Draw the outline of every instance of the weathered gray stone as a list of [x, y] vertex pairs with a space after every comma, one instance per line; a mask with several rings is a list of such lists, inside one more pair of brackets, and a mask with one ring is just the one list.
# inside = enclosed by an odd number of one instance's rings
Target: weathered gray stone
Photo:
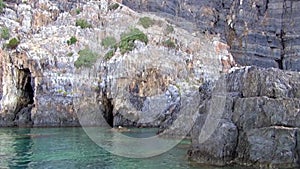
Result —
[[300, 88], [299, 84], [300, 74], [295, 72], [283, 71], [278, 71], [278, 69], [263, 69], [255, 67], [246, 67], [246, 68], [238, 70], [235, 73], [226, 75], [227, 77], [227, 87], [229, 92], [240, 92], [241, 96], [246, 98], [249, 97], [260, 97], [265, 96], [271, 98], [299, 98], [299, 92]]
[[246, 131], [255, 128], [259, 128], [271, 126], [287, 126], [300, 127], [300, 115], [299, 111], [300, 105], [300, 99], [272, 99], [265, 97], [253, 97], [251, 98], [245, 98], [237, 99], [234, 105], [233, 120], [238, 127], [244, 131]]
[[[219, 33], [224, 40], [226, 40], [237, 63], [241, 65], [253, 65], [267, 68], [270, 67], [299, 71], [300, 69], [298, 62], [299, 58], [299, 42], [300, 21], [298, 11], [300, 2], [292, 0], [263, 0], [259, 1], [255, 0], [225, 0], [227, 1], [211, 0], [194, 1], [188, 0], [174, 0], [161, 2], [154, 0], [139, 1], [133, 0], [124, 0], [121, 2], [135, 10], [155, 12], [159, 15], [176, 17], [178, 21], [182, 18], [196, 23], [198, 28], [203, 32], [215, 34]], [[187, 29], [193, 29], [187, 25], [177, 23]]]
[[196, 122], [197, 125], [193, 128], [192, 135], [192, 145], [191, 149], [188, 153], [192, 158], [192, 159], [197, 161], [197, 162], [206, 164], [223, 166], [230, 163], [234, 159], [234, 155], [237, 144], [238, 135], [238, 131], [236, 126], [231, 122], [227, 120], [221, 120], [218, 124], [217, 128], [214, 132], [208, 139], [203, 142], [201, 138], [199, 138], [201, 132], [206, 133], [202, 129], [205, 119], [205, 117], [200, 116]]
[[[210, 94], [205, 94], [207, 97], [200, 109], [197, 120], [191, 134], [192, 140], [192, 146], [189, 152], [191, 158], [201, 163], [224, 165], [234, 163], [262, 168], [282, 168], [299, 167], [299, 144], [300, 140], [299, 136], [300, 126], [299, 72], [290, 72], [272, 68], [267, 69], [252, 67], [245, 67], [234, 71], [224, 76], [226, 89], [223, 95], [227, 101], [220, 100], [216, 103], [213, 98], [214, 90], [210, 90]], [[205, 122], [210, 118], [214, 118], [213, 122], [218, 124], [213, 133], [210, 137], [206, 138], [205, 142], [199, 143], [201, 136], [200, 132], [206, 131], [215, 126]], [[224, 128], [224, 123], [227, 123], [230, 127]], [[219, 153], [225, 149], [227, 153]], [[216, 87], [221, 86], [216, 83]], [[217, 116], [221, 110], [221, 115]], [[212, 116], [207, 116], [212, 112]]]
[[254, 165], [261, 168], [275, 168], [282, 167], [286, 168], [299, 167], [299, 135], [299, 128], [292, 128], [273, 126], [275, 127], [270, 127], [255, 129], [248, 131], [240, 140], [239, 146], [237, 148], [237, 162], [249, 165]]

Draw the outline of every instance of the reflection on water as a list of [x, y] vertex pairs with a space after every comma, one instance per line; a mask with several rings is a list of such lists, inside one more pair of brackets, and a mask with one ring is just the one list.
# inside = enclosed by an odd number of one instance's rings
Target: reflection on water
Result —
[[15, 130], [17, 129], [9, 130], [1, 130], [0, 135], [0, 166], [3, 167], [12, 168], [16, 166], [23, 168], [28, 168], [28, 164], [31, 162], [32, 154], [31, 148], [33, 144], [32, 140], [28, 134], [30, 134], [30, 129], [26, 128], [22, 129]]
[[[91, 141], [81, 128], [0, 128], [0, 168], [55, 168], [89, 168], [122, 169], [140, 168], [151, 169], [155, 168], [160, 169], [172, 168], [173, 169], [199, 168], [203, 169], [206, 168], [217, 169], [214, 167], [205, 167], [196, 165], [190, 162], [186, 158], [186, 152], [189, 145], [189, 141], [185, 140], [175, 148], [159, 156], [143, 159], [134, 159], [121, 157], [113, 155], [101, 148]], [[137, 130], [133, 130], [129, 133], [127, 133], [128, 136], [137, 137], [147, 137], [152, 136], [157, 131], [154, 129], [141, 129]], [[108, 134], [101, 137], [107, 137], [106, 146], [114, 146], [112, 143], [113, 138], [111, 134]], [[130, 147], [128, 151], [133, 148], [135, 147]], [[152, 147], [148, 147], [150, 151]]]

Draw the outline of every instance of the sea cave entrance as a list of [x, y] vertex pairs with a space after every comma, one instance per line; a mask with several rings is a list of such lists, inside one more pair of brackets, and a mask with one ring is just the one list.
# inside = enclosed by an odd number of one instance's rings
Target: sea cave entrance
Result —
[[113, 107], [112, 100], [113, 99], [108, 99], [106, 95], [104, 95], [103, 100], [104, 111], [103, 112], [103, 116], [106, 121], [109, 125], [111, 127], [115, 126], [114, 125]]
[[15, 111], [15, 117], [14, 119], [15, 125], [20, 126], [28, 126], [32, 125], [31, 114], [31, 110], [34, 105], [34, 80], [32, 77], [30, 70], [27, 68], [23, 69], [18, 69], [17, 73], [17, 82], [16, 87], [19, 94], [18, 95], [18, 99]]
[[20, 99], [22, 102], [23, 107], [27, 107], [29, 104], [33, 104], [34, 102], [34, 92], [33, 88], [34, 86], [34, 82], [32, 78], [31, 73], [29, 69], [19, 69], [19, 70], [18, 82], [17, 89], [21, 91], [21, 97]]

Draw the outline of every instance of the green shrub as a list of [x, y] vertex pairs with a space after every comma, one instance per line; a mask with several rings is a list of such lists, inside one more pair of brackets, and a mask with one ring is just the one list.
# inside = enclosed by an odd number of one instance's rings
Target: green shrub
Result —
[[147, 44], [148, 43], [148, 39], [146, 35], [143, 32], [136, 28], [134, 28], [130, 30], [131, 31], [127, 33], [123, 33], [121, 36], [121, 40], [119, 44], [119, 49], [120, 47], [121, 54], [123, 54], [134, 49], [134, 43], [137, 39], [138, 40]]
[[109, 60], [110, 59], [114, 56], [115, 52], [115, 49], [112, 49], [108, 51], [105, 55], [105, 57], [104, 55], [105, 60]]
[[115, 3], [111, 5], [108, 7], [108, 10], [114, 10], [118, 9], [120, 5], [117, 3]]
[[68, 41], [67, 39], [67, 44], [70, 45], [74, 44], [78, 41], [77, 40], [75, 36], [72, 36]]
[[142, 25], [145, 29], [149, 28], [150, 27], [154, 24], [154, 20], [150, 19], [152, 18], [146, 17], [142, 17], [141, 19], [140, 17], [138, 24]]
[[98, 54], [94, 52], [87, 48], [86, 48], [82, 50], [81, 50], [78, 52], [79, 56], [77, 60], [74, 62], [74, 66], [77, 68], [84, 66], [85, 67], [91, 67], [97, 60]]
[[75, 10], [77, 15], [81, 13], [81, 9], [79, 8], [78, 8]]
[[168, 24], [165, 30], [167, 34], [174, 32], [174, 30], [173, 26]]
[[2, 13], [4, 8], [6, 7], [6, 6], [3, 1], [4, 0], [0, 0], [0, 12]]
[[174, 42], [170, 39], [169, 39], [165, 41], [164, 40], [163, 45], [166, 47], [171, 48], [175, 48], [176, 46]]
[[79, 26], [83, 29], [88, 28], [92, 28], [92, 25], [88, 23], [85, 19], [78, 19], [77, 21], [76, 19], [76, 24], [74, 25]]
[[67, 96], [68, 95], [67, 91], [64, 91], [63, 94], [63, 96]]
[[8, 40], [10, 36], [9, 29], [5, 27], [1, 29], [1, 38], [7, 40]]
[[67, 54], [68, 57], [72, 57], [74, 53], [72, 52], [71, 52]]
[[60, 89], [56, 92], [61, 93], [65, 92], [63, 91], [65, 90]]
[[14, 49], [19, 45], [20, 41], [16, 38], [11, 38], [13, 39], [10, 39], [8, 44], [7, 45], [8, 48]]
[[106, 37], [106, 38], [102, 40], [101, 45], [106, 48], [112, 47], [116, 45], [116, 39], [114, 37], [110, 36]]
[[93, 85], [92, 90], [98, 93], [98, 91], [99, 93], [101, 88], [98, 86], [94, 86]]

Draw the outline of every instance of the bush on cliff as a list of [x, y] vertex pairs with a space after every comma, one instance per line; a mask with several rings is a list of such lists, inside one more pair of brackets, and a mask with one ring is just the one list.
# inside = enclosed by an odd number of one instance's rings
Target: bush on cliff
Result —
[[153, 26], [155, 22], [153, 22], [155, 21], [148, 17], [142, 17], [141, 19], [140, 17], [138, 24], [142, 25], [145, 29], [146, 29], [152, 26], [152, 24]]
[[10, 36], [9, 29], [7, 27], [3, 27], [1, 30], [1, 38], [7, 40], [8, 40]]
[[105, 48], [111, 48], [115, 46], [116, 44], [116, 39], [114, 37], [110, 36], [106, 37], [106, 38], [102, 40], [101, 45]]
[[168, 24], [165, 29], [166, 34], [170, 34], [170, 33], [174, 32], [174, 27], [173, 26]]
[[70, 45], [75, 44], [77, 42], [77, 38], [74, 36], [72, 36], [68, 41], [67, 39], [67, 44]]
[[113, 4], [109, 6], [108, 5], [108, 10], [114, 10], [118, 9], [120, 5], [117, 3], [115, 3]]
[[82, 10], [79, 8], [78, 8], [75, 10], [77, 15], [81, 13]]
[[76, 19], [76, 24], [74, 25], [78, 26], [83, 29], [88, 28], [92, 28], [92, 25], [87, 22], [87, 20], [83, 19], [78, 19], [77, 21]]
[[2, 13], [4, 8], [5, 8], [6, 5], [4, 4], [3, 0], [0, 0], [0, 12]]
[[79, 68], [83, 66], [84, 67], [91, 67], [97, 60], [98, 54], [92, 51], [88, 48], [84, 48], [86, 49], [81, 50], [78, 52], [79, 56], [77, 60], [74, 62], [74, 66], [77, 68]]
[[170, 39], [169, 39], [165, 41], [164, 40], [163, 44], [165, 47], [172, 48], [176, 48], [176, 46], [174, 42]]
[[134, 43], [137, 39], [138, 40], [147, 44], [148, 42], [148, 38], [143, 32], [136, 28], [132, 28], [128, 33], [123, 33], [121, 36], [121, 40], [119, 44], [119, 46], [121, 54], [125, 54], [126, 52], [131, 51], [135, 48]]
[[133, 50], [135, 47], [134, 41], [138, 40], [147, 44], [148, 42], [148, 38], [143, 32], [136, 28], [132, 28], [129, 32], [122, 33], [120, 42], [117, 43], [115, 38], [113, 37], [108, 37], [103, 40], [101, 44], [106, 48], [109, 48], [108, 52], [104, 55], [104, 59], [107, 60], [108, 60], [113, 57], [118, 48], [120, 49], [121, 54], [124, 54], [128, 52]]
[[107, 60], [111, 59], [114, 55], [116, 50], [114, 47], [113, 49], [111, 49], [105, 54], [104, 59]]
[[6, 46], [11, 49], [15, 49], [19, 44], [20, 42], [17, 38], [13, 38], [11, 39], [10, 39], [8, 44]]

